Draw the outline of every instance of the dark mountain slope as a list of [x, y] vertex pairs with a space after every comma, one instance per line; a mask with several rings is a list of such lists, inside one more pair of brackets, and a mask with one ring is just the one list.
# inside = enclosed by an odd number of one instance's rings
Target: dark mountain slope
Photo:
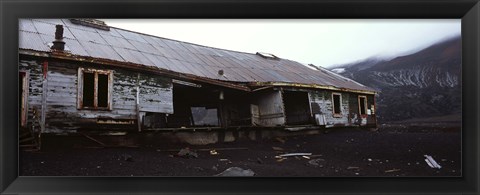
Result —
[[386, 61], [372, 61], [371, 59], [356, 63], [335, 67], [334, 71], [342, 70], [339, 73], [344, 76], [351, 78], [365, 85], [378, 90], [379, 94], [377, 98], [378, 114], [380, 122], [440, 116], [461, 113], [461, 37], [456, 37], [451, 39], [435, 44], [418, 52], [408, 55], [399, 57]]

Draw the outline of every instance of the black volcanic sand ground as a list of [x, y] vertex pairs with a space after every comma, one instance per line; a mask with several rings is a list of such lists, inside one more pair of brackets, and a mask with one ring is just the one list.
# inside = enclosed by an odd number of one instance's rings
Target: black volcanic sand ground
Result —
[[[378, 131], [371, 131], [356, 129], [334, 129], [322, 134], [256, 141], [239, 141], [232, 143], [225, 143], [202, 146], [191, 146], [192, 149], [207, 148], [225, 148], [246, 147], [246, 150], [218, 150], [219, 155], [211, 155], [209, 151], [197, 151], [199, 158], [186, 158], [175, 156], [177, 152], [157, 151], [168, 149], [179, 149], [186, 146], [172, 144], [159, 147], [123, 148], [89, 148], [34, 152], [20, 151], [20, 175], [29, 176], [55, 176], [59, 175], [68, 176], [211, 176], [217, 174], [230, 167], [238, 167], [252, 170], [256, 176], [426, 176], [461, 176], [461, 135], [459, 127], [409, 127], [402, 125], [381, 125]], [[301, 157], [289, 157], [285, 160], [278, 162], [275, 156], [282, 153], [309, 152], [316, 156], [310, 159], [319, 159], [317, 165], [308, 164], [309, 159]], [[442, 169], [434, 169], [429, 167], [424, 160], [424, 154], [430, 155], [441, 165]], [[283, 151], [276, 151], [271, 147], [280, 147]], [[229, 159], [223, 162], [219, 159]]]

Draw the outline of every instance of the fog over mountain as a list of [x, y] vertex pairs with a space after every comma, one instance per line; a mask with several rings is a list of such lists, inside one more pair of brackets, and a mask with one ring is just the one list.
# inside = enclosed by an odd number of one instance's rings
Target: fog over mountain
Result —
[[392, 59], [385, 59], [374, 57], [360, 61], [347, 64], [333, 66], [330, 70], [352, 79], [367, 86], [374, 88], [378, 91], [377, 99], [378, 115], [379, 122], [396, 121], [417, 118], [425, 118], [450, 115], [461, 115], [461, 37], [457, 36], [440, 42], [417, 52], [407, 55], [396, 57]]

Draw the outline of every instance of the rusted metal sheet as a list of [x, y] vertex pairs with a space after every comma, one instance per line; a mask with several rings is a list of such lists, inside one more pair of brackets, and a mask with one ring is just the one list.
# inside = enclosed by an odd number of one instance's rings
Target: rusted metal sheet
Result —
[[[265, 58], [255, 54], [220, 49], [198, 45], [152, 36], [112, 27], [109, 31], [73, 24], [67, 19], [44, 20], [40, 19], [21, 19], [20, 24], [20, 48], [41, 51], [49, 51], [45, 45], [52, 40], [43, 40], [43, 45], [38, 38], [38, 34], [52, 36], [55, 30], [54, 25], [60, 22], [65, 25], [65, 37], [75, 41], [67, 41], [66, 48], [70, 47], [71, 53], [84, 57], [90, 57], [121, 62], [134, 63], [138, 66], [150, 66], [157, 67], [171, 71], [210, 79], [242, 83], [248, 83], [257, 81], [264, 82], [286, 83], [299, 84], [305, 87], [317, 86], [324, 86], [329, 89], [344, 89], [362, 93], [366, 92], [372, 94], [373, 90], [356, 82], [321, 68], [313, 70], [307, 66], [291, 60], [277, 58], [273, 59]], [[223, 71], [235, 70], [234, 74], [226, 72], [226, 76], [217, 76], [219, 69], [226, 69]], [[127, 48], [136, 52], [125, 52]]]
[[[107, 45], [107, 43], [104, 39], [99, 33], [95, 32], [88, 31], [72, 28], [69, 29], [74, 36], [74, 38], [82, 42], [89, 42], [96, 43], [100, 44]], [[68, 36], [67, 38], [69, 38]]]
[[85, 50], [89, 53], [89, 56], [102, 59], [108, 59], [118, 61], [125, 61], [111, 46], [99, 44], [83, 41], [79, 41], [82, 46], [84, 46]]
[[113, 47], [113, 51], [114, 49], [125, 61], [138, 64], [142, 64], [150, 66], [155, 66], [155, 63], [154, 63], [141, 53], [137, 51], [133, 50], [115, 47]]
[[127, 40], [123, 38], [115, 36], [104, 34], [100, 34], [100, 36], [104, 39], [107, 44], [112, 46], [114, 47], [118, 47], [127, 49], [136, 50], [136, 47], [135, 47]]
[[19, 47], [25, 49], [31, 49], [37, 51], [50, 51], [50, 49], [38, 33], [34, 33], [25, 31], [20, 31], [19, 34]]
[[[32, 20], [36, 30], [37, 30], [38, 33], [46, 35], [55, 35], [56, 28], [55, 27], [56, 24], [64, 24], [62, 23], [51, 23], [47, 20], [48, 21], [40, 21], [40, 19], [35, 19], [37, 20]], [[69, 30], [70, 29], [65, 28], [63, 34], [64, 37], [73, 39], [75, 38]], [[20, 24], [22, 20], [20, 20]]]

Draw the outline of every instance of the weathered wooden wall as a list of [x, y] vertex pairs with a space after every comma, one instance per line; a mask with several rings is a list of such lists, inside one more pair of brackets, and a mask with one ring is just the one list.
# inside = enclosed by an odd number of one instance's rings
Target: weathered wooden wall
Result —
[[312, 110], [312, 113], [315, 117], [315, 114], [321, 114], [325, 116], [326, 122], [326, 127], [333, 126], [347, 126], [351, 125], [349, 117], [351, 111], [349, 106], [350, 94], [341, 92], [341, 115], [336, 117], [333, 113], [333, 108], [332, 91], [322, 90], [310, 90], [309, 93]]
[[[25, 58], [19, 61], [19, 71], [25, 71], [29, 72], [29, 79], [28, 84], [29, 89], [27, 101], [28, 107], [27, 105], [28, 110], [27, 115], [27, 127], [31, 127], [33, 122], [33, 110], [37, 110], [37, 118], [40, 119], [41, 110], [42, 102], [42, 85], [43, 75], [42, 66], [43, 60], [39, 59]], [[35, 125], [40, 125], [36, 123]]]
[[312, 111], [312, 115], [319, 114], [324, 114], [326, 121], [326, 126], [357, 126], [374, 125], [376, 124], [375, 115], [372, 113], [363, 117], [359, 115], [359, 108], [358, 95], [367, 96], [367, 109], [371, 109], [372, 105], [374, 105], [374, 95], [369, 95], [353, 93], [349, 93], [343, 92], [341, 94], [342, 100], [341, 117], [333, 115], [332, 95], [332, 91], [322, 90], [309, 90], [310, 99]]
[[[44, 133], [63, 133], [74, 132], [78, 130], [113, 130], [120, 129], [137, 130], [137, 119], [152, 113], [174, 114], [173, 85], [171, 79], [138, 72], [85, 63], [62, 61], [48, 59], [47, 81], [43, 83], [43, 58], [27, 57], [23, 56], [19, 62], [19, 69], [29, 72], [28, 118], [26, 126], [32, 126], [33, 110], [37, 110], [37, 118], [40, 119], [42, 104], [43, 91], [45, 91], [46, 103], [45, 111], [46, 124]], [[258, 126], [279, 126], [286, 124], [285, 102], [280, 89], [273, 90], [268, 89], [246, 94], [226, 93], [222, 105], [218, 100], [218, 92], [214, 87], [208, 90], [184, 88], [182, 94], [188, 94], [188, 97], [182, 97], [177, 100], [188, 99], [175, 104], [189, 103], [187, 105], [215, 106], [221, 105], [220, 114], [225, 117], [222, 122], [225, 126], [246, 125], [243, 121], [250, 119]], [[326, 121], [326, 127], [359, 125], [358, 114], [358, 94], [343, 92], [341, 98], [342, 103], [341, 114], [337, 116], [333, 115], [332, 91], [319, 90], [293, 89], [308, 93], [307, 99], [311, 106], [304, 109], [292, 110], [292, 116], [305, 111], [305, 118], [314, 118], [315, 114], [324, 114]], [[112, 110], [99, 110], [77, 109], [78, 67], [113, 70]], [[374, 95], [367, 95], [367, 109], [371, 109], [374, 104]], [[258, 109], [258, 117], [252, 117], [250, 104], [256, 105]], [[375, 115], [368, 115], [367, 124], [376, 124]], [[161, 121], [153, 126], [164, 126], [165, 121]], [[164, 115], [154, 115], [163, 119], [168, 118]], [[137, 105], [137, 88], [139, 89], [138, 108]], [[203, 99], [198, 99], [198, 94], [202, 94]], [[177, 113], [170, 116], [174, 117]]]
[[[167, 78], [155, 77], [151, 75], [140, 74], [130, 71], [118, 69], [114, 69], [113, 73], [112, 110], [99, 110], [77, 109], [77, 99], [78, 67], [85, 67], [108, 70], [110, 68], [99, 66], [93, 66], [89, 64], [79, 65], [81, 63], [74, 63], [49, 60], [48, 65], [46, 103], [46, 116], [45, 133], [63, 133], [74, 132], [78, 130], [114, 130], [118, 129], [137, 130], [133, 124], [137, 121], [136, 90], [138, 85], [140, 89], [140, 94], [139, 98], [140, 108], [141, 112], [169, 113], [173, 113], [172, 88], [171, 80]], [[40, 110], [42, 103], [42, 76], [43, 78], [42, 66], [43, 60], [26, 60], [20, 60], [20, 70], [29, 70], [30, 74], [29, 110], [29, 119], [32, 118], [32, 109], [36, 109]]]
[[253, 95], [253, 99], [252, 103], [258, 106], [258, 110], [259, 116], [258, 120], [254, 119], [258, 124], [256, 125], [263, 126], [272, 126], [285, 125], [285, 117], [283, 101], [282, 95], [281, 91], [264, 90], [257, 92]]
[[173, 107], [173, 90], [172, 86], [171, 79], [167, 78], [150, 75], [140, 74], [139, 86], [140, 84], [139, 105], [140, 111], [145, 112], [163, 113], [167, 113], [171, 114], [174, 112]]

